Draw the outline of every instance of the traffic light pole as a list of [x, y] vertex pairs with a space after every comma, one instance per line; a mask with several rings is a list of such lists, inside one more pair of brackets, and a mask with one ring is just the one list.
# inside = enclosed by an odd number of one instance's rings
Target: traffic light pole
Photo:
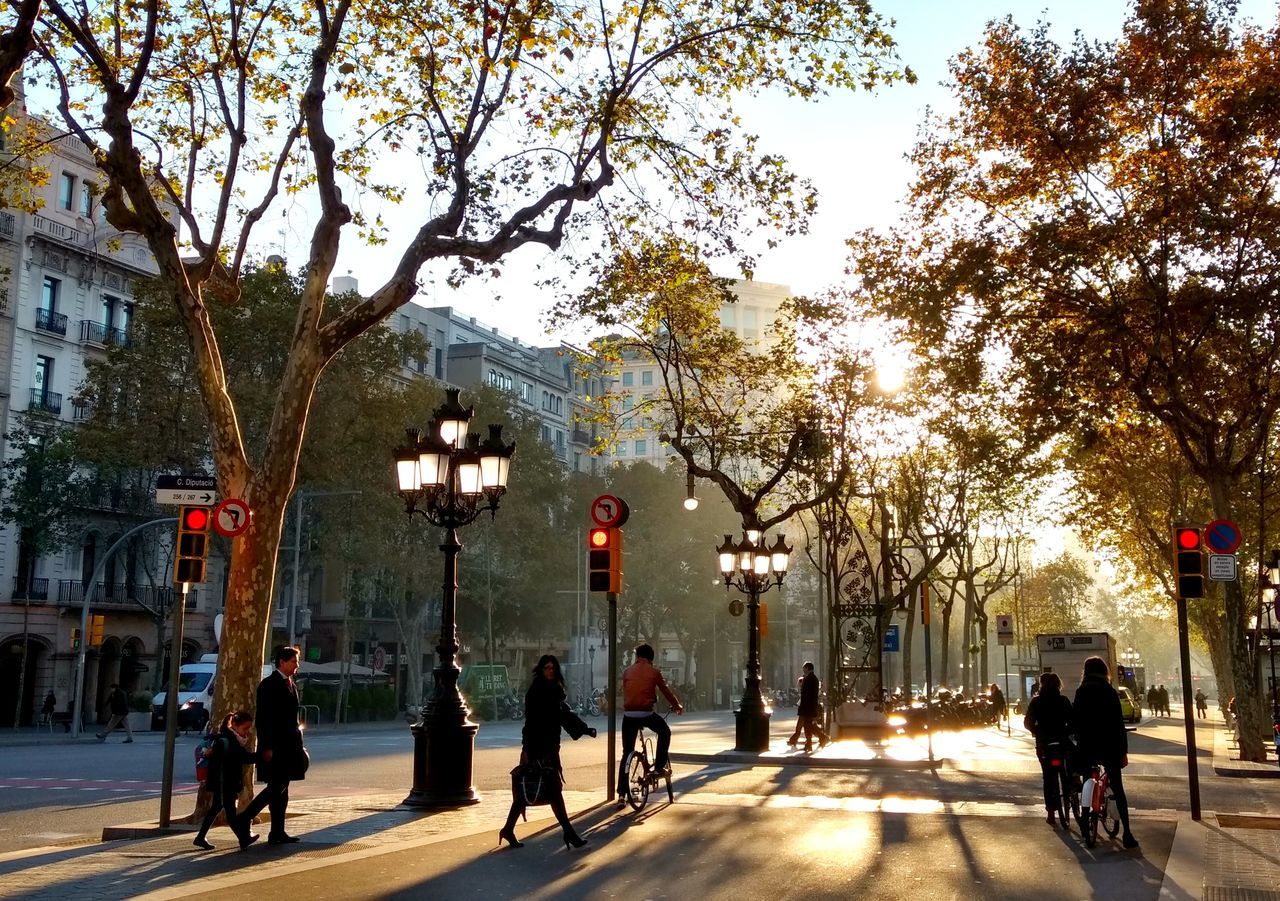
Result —
[[618, 681], [617, 604], [618, 596], [616, 592], [609, 592], [607, 596], [608, 604], [608, 629], [609, 633], [608, 664], [609, 669], [608, 686], [608, 715], [609, 719], [607, 749], [607, 801], [612, 801], [620, 787], [616, 785], [617, 735]]
[[77, 652], [75, 677], [72, 688], [74, 699], [72, 721], [72, 738], [79, 738], [82, 728], [84, 706], [83, 697], [85, 683], [86, 651], [90, 606], [94, 588], [102, 578], [108, 563], [116, 553], [136, 533], [155, 526], [172, 524], [178, 521], [176, 517], [167, 517], [143, 523], [128, 530], [108, 548], [98, 561], [87, 585], [83, 592], [80, 622], [80, 646]]
[[181, 584], [181, 595], [173, 617], [173, 625], [170, 646], [170, 661], [169, 686], [166, 696], [166, 730], [163, 763], [162, 788], [160, 798], [159, 829], [168, 829], [170, 824], [175, 750], [177, 727], [179, 685], [185, 610], [189, 584], [185, 582]]
[[1189, 650], [1187, 601], [1179, 592], [1177, 598], [1177, 610], [1182, 689], [1188, 770], [1188, 783], [1192, 819], [1198, 822], [1201, 818], [1201, 811], [1194, 713], [1192, 702], [1192, 688]]

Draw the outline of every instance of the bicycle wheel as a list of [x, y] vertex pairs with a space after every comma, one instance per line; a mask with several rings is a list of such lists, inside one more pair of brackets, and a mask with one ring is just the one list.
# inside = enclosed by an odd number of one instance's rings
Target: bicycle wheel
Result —
[[1108, 792], [1103, 818], [1103, 827], [1109, 838], [1114, 839], [1120, 831], [1121, 825], [1114, 797]]
[[1058, 773], [1059, 783], [1059, 791], [1058, 814], [1063, 828], [1069, 828], [1070, 822], [1069, 817], [1071, 798], [1071, 786], [1069, 776], [1065, 769], [1060, 769]]
[[650, 766], [646, 758], [637, 752], [631, 751], [628, 755], [624, 771], [627, 777], [626, 788], [628, 804], [636, 811], [640, 811], [646, 804], [650, 790], [649, 777]]

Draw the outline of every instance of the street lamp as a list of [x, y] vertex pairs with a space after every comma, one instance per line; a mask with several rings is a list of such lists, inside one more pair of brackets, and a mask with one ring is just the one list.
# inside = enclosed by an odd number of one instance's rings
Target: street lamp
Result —
[[445, 541], [440, 547], [445, 556], [438, 662], [433, 671], [434, 689], [419, 722], [410, 727], [414, 737], [413, 789], [403, 803], [415, 807], [453, 807], [480, 802], [472, 782], [472, 765], [477, 725], [469, 720], [469, 711], [457, 687], [460, 670], [457, 660], [459, 644], [456, 626], [457, 556], [462, 547], [456, 531], [487, 511], [494, 516], [506, 487], [515, 443], [504, 444], [500, 425], [491, 425], [487, 439], [467, 430], [475, 410], [459, 404], [459, 389], [449, 388], [445, 403], [434, 412], [430, 430], [425, 436], [415, 429], [407, 429], [408, 443], [395, 451], [397, 486], [409, 517], [418, 512], [433, 525], [445, 529]]
[[768, 547], [762, 531], [750, 528], [736, 544], [731, 535], [725, 535], [723, 544], [716, 551], [726, 591], [732, 586], [748, 596], [748, 653], [744, 691], [739, 708], [736, 712], [735, 750], [756, 752], [767, 750], [769, 743], [769, 717], [760, 688], [761, 678], [759, 619], [760, 596], [772, 588], [781, 586], [788, 568], [792, 548], [787, 546], [782, 535], [778, 535], [774, 546]]
[[692, 472], [687, 472], [686, 485], [686, 497], [683, 502], [684, 509], [690, 511], [696, 510], [699, 504], [699, 500], [695, 493], [694, 476]]
[[[1267, 636], [1268, 655], [1270, 666], [1271, 700], [1273, 723], [1280, 727], [1280, 685], [1277, 681], [1276, 672], [1276, 621], [1280, 613], [1280, 604], [1277, 600], [1277, 592], [1280, 592], [1280, 550], [1273, 549], [1267, 565], [1266, 576], [1262, 593], [1262, 606], [1266, 609], [1269, 625]], [[1258, 617], [1258, 626], [1261, 627], [1261, 612]], [[1261, 643], [1259, 639], [1257, 651], [1261, 652]]]

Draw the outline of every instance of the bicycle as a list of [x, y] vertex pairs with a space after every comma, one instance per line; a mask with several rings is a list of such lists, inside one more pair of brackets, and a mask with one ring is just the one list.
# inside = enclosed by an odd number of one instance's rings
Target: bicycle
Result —
[[670, 767], [661, 772], [655, 769], [652, 763], [653, 757], [653, 737], [642, 727], [637, 734], [638, 749], [634, 748], [628, 752], [625, 759], [623, 771], [626, 775], [626, 783], [624, 787], [628, 804], [637, 812], [643, 809], [651, 791], [657, 788], [659, 780], [664, 778], [670, 804], [674, 802]]
[[1069, 766], [1068, 749], [1060, 742], [1051, 742], [1045, 746], [1045, 754], [1049, 764], [1055, 770], [1059, 788], [1059, 801], [1057, 813], [1064, 827], [1069, 827], [1071, 818], [1075, 818], [1083, 833], [1085, 826], [1082, 816], [1080, 786], [1078, 778]]
[[1120, 831], [1121, 825], [1115, 799], [1110, 787], [1110, 782], [1105, 768], [1100, 764], [1093, 764], [1089, 778], [1085, 781], [1081, 794], [1082, 802], [1088, 800], [1088, 806], [1084, 808], [1083, 835], [1087, 846], [1091, 848], [1096, 845], [1099, 825], [1104, 829], [1109, 838], [1114, 839]]

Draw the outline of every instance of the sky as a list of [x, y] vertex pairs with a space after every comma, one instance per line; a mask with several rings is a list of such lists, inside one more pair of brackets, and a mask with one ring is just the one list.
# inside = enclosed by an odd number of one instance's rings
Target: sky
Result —
[[[832, 95], [812, 103], [776, 96], [748, 100], [743, 107], [744, 128], [761, 136], [761, 149], [786, 155], [795, 170], [811, 180], [819, 190], [820, 207], [808, 235], [792, 239], [761, 257], [755, 273], [756, 280], [786, 284], [797, 294], [816, 293], [841, 281], [846, 259], [844, 240], [857, 229], [892, 225], [912, 174], [904, 156], [913, 144], [926, 107], [944, 111], [950, 107], [949, 92], [939, 84], [947, 78], [947, 60], [980, 40], [986, 22], [1009, 15], [1026, 28], [1043, 19], [1052, 24], [1054, 37], [1065, 45], [1077, 28], [1089, 39], [1108, 40], [1118, 36], [1130, 4], [1114, 0], [878, 0], [875, 7], [898, 22], [893, 30], [902, 60], [918, 74], [917, 85], [897, 85], [870, 93]], [[431, 274], [423, 272], [424, 289], [415, 302], [427, 305], [452, 305], [507, 334], [537, 344], [554, 343], [539, 320], [556, 298], [532, 294], [536, 265], [555, 267], [555, 257], [540, 248], [526, 248], [513, 255], [499, 286], [477, 282], [456, 293], [444, 286], [427, 284]], [[366, 291], [381, 283], [392, 268], [398, 247], [394, 239], [387, 249], [361, 248], [349, 240], [334, 274], [351, 273]], [[1278, 4], [1264, 0], [1242, 0], [1241, 16], [1257, 23], [1274, 22]]]

